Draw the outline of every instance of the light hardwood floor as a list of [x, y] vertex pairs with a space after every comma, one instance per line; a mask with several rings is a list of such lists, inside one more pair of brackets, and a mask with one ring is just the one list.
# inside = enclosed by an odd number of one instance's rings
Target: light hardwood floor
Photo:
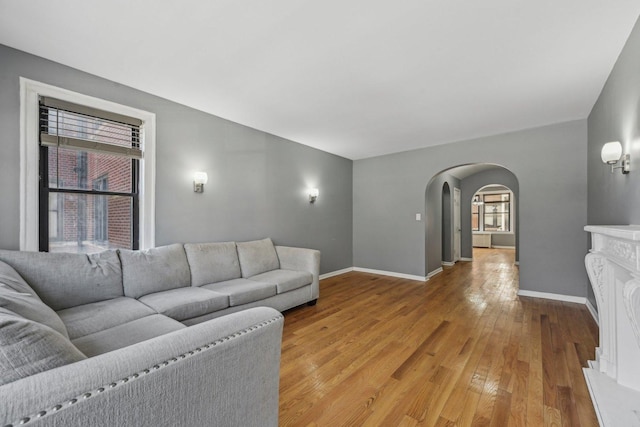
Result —
[[475, 249], [473, 262], [460, 262], [426, 282], [353, 272], [323, 280], [317, 306], [293, 309], [285, 313], [280, 384], [280, 426], [598, 426], [597, 421], [581, 369], [593, 357], [598, 337], [597, 326], [584, 305], [517, 296], [518, 268], [513, 265], [514, 252], [510, 250]]

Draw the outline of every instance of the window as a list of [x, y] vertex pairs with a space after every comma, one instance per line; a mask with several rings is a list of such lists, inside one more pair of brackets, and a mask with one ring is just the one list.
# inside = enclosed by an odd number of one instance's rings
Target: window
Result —
[[508, 232], [512, 232], [512, 199], [511, 192], [502, 192], [496, 193], [492, 192], [490, 193], [477, 193], [474, 197], [472, 204], [472, 231]]
[[42, 96], [39, 103], [40, 129], [40, 198], [39, 203], [41, 211], [39, 235], [40, 251], [92, 253], [115, 248], [138, 249], [139, 164], [142, 154], [140, 143], [140, 120]]
[[[108, 198], [106, 197], [100, 197], [94, 205], [94, 239], [101, 245], [105, 245], [109, 240], [108, 226], [109, 212], [108, 205], [109, 207]], [[93, 180], [93, 189], [96, 191], [108, 191], [108, 179], [106, 175]]]
[[510, 193], [503, 193], [501, 194], [484, 194], [483, 197], [484, 201], [483, 208], [483, 227], [484, 231], [511, 231], [510, 226]]
[[474, 200], [474, 202], [472, 202], [472, 231], [480, 231], [480, 225], [479, 227], [480, 221], [479, 222], [480, 210], [480, 205]]
[[71, 251], [92, 252], [114, 247], [147, 248], [154, 247], [155, 241], [155, 114], [66, 90], [20, 77], [21, 124], [20, 141], [20, 249], [31, 251], [66, 248]]

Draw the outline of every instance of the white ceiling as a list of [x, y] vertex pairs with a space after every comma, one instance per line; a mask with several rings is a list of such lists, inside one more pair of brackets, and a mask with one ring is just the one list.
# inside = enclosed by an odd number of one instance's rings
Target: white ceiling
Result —
[[74, 0], [0, 0], [0, 43], [20, 49], [198, 109], [252, 127], [352, 159], [357, 159], [587, 117], [640, 13], [639, 0], [406, 0], [393, 2], [388, 0], [118, 0], [100, 1]]

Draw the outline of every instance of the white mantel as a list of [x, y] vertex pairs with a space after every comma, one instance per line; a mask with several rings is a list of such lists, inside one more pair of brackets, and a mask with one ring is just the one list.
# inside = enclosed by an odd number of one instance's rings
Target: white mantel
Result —
[[600, 424], [604, 426], [640, 426], [640, 226], [631, 225], [627, 226], [586, 226], [585, 230], [591, 233], [592, 247], [585, 259], [586, 268], [597, 301], [599, 322], [599, 346], [596, 350], [596, 360], [589, 362], [590, 368], [584, 368], [585, 375]]

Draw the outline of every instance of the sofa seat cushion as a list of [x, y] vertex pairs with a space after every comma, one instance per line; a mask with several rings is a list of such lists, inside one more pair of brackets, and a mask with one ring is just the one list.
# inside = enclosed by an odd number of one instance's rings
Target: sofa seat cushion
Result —
[[245, 279], [235, 279], [227, 281], [202, 286], [203, 288], [215, 291], [229, 296], [229, 306], [236, 306], [264, 299], [273, 296], [277, 294], [277, 289], [275, 283], [268, 283]]
[[186, 328], [186, 326], [175, 320], [163, 315], [155, 314], [138, 319], [107, 329], [72, 340], [73, 344], [88, 357], [94, 356], [118, 349], [181, 329]]
[[35, 374], [82, 360], [86, 358], [71, 342], [60, 333], [45, 325], [25, 318], [5, 309], [0, 308], [0, 386]]
[[71, 307], [124, 296], [121, 265], [116, 251], [110, 250], [95, 254], [49, 253], [0, 250], [0, 259], [13, 267], [35, 291], [44, 303], [56, 311]]
[[136, 298], [152, 293], [183, 287], [191, 286], [191, 275], [184, 248], [180, 243], [144, 250], [118, 250], [122, 266], [124, 292], [125, 296]]
[[149, 306], [159, 313], [177, 320], [183, 320], [203, 315], [229, 307], [229, 299], [228, 295], [197, 287], [189, 287], [170, 290], [146, 295], [137, 300]]
[[248, 278], [262, 273], [280, 268], [279, 261], [276, 250], [270, 238], [266, 239], [246, 242], [238, 242], [236, 245], [243, 278]]
[[289, 270], [278, 269], [267, 272], [251, 277], [250, 280], [255, 280], [263, 282], [275, 283], [277, 287], [277, 293], [279, 294], [291, 291], [311, 284], [313, 280], [312, 274], [308, 272]]
[[191, 286], [197, 286], [229, 280], [242, 277], [235, 242], [222, 242], [220, 243], [189, 243], [184, 245], [191, 272]]
[[59, 311], [58, 314], [65, 324], [71, 340], [90, 334], [151, 315], [156, 314], [155, 310], [144, 304], [132, 298], [123, 297], [113, 299], [74, 307]]

